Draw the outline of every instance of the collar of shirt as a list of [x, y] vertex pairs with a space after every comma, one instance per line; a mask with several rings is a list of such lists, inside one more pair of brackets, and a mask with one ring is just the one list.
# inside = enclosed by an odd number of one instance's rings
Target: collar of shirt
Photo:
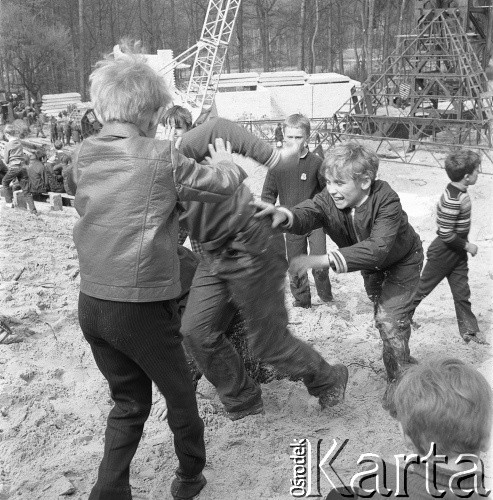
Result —
[[305, 158], [309, 152], [309, 149], [306, 147], [302, 152], [301, 154], [300, 152], [300, 159]]

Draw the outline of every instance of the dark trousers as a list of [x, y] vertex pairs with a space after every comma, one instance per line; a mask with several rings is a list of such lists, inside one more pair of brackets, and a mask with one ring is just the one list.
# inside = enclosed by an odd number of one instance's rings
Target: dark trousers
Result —
[[[308, 244], [310, 249], [310, 255], [322, 255], [327, 253], [326, 244], [326, 236], [323, 230], [320, 228], [306, 235], [285, 234], [285, 238], [288, 263], [295, 257], [308, 254]], [[311, 296], [309, 280], [307, 273], [300, 275], [293, 275], [289, 272], [290, 286], [291, 292], [296, 301], [302, 305], [307, 305], [311, 303]], [[332, 299], [332, 294], [328, 268], [326, 269], [313, 269], [312, 272], [317, 292], [321, 300], [326, 302]]]
[[8, 204], [12, 203], [13, 199], [13, 190], [11, 186], [11, 182], [17, 179], [18, 180], [26, 200], [28, 207], [31, 211], [35, 211], [35, 207], [32, 194], [30, 193], [29, 188], [28, 175], [25, 166], [19, 165], [11, 165], [2, 180], [3, 194], [5, 198], [5, 202]]
[[241, 358], [224, 334], [236, 307], [240, 310], [246, 322], [246, 336], [249, 349], [256, 358], [275, 367], [278, 371], [295, 379], [302, 379], [311, 395], [317, 396], [325, 389], [338, 382], [333, 369], [312, 347], [292, 335], [288, 328], [288, 320], [284, 294], [284, 282], [287, 266], [282, 234], [272, 231], [269, 221], [252, 220], [247, 228], [243, 231], [225, 248], [199, 263], [194, 277], [182, 323], [182, 331], [187, 349], [191, 352], [203, 374], [216, 388], [219, 396], [227, 411], [241, 411], [261, 399], [261, 389], [246, 373]]
[[176, 300], [145, 303], [126, 303], [101, 300], [79, 293], [79, 321], [84, 335], [91, 347], [97, 366], [108, 382], [112, 398], [115, 404], [108, 415], [103, 458], [99, 468], [98, 479], [90, 494], [89, 500], [132, 500], [129, 482], [129, 467], [142, 435], [144, 424], [150, 413], [152, 402], [152, 380], [166, 399], [168, 410], [168, 424], [174, 436], [174, 444], [181, 474], [192, 476], [200, 473], [205, 465], [204, 424], [199, 416], [191, 376], [185, 359], [179, 327], [180, 323]]
[[415, 296], [412, 313], [424, 298], [428, 296], [443, 279], [447, 279], [452, 293], [460, 335], [473, 334], [479, 332], [479, 328], [476, 317], [472, 312], [470, 298], [471, 293], [468, 282], [468, 258], [466, 250], [460, 251], [450, 249], [440, 238], [436, 238], [431, 244], [427, 252], [427, 261], [420, 279], [418, 290]]
[[374, 305], [375, 324], [379, 331], [383, 344], [383, 359], [389, 383], [395, 380], [408, 366], [411, 361], [410, 355], [409, 342], [411, 332], [410, 315], [413, 305], [413, 299], [419, 282], [423, 259], [421, 244], [408, 257], [385, 270], [376, 272], [362, 271], [366, 293]]

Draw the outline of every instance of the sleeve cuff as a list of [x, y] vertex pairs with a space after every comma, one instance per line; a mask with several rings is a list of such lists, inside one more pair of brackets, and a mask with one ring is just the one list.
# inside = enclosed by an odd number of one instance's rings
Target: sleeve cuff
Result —
[[346, 261], [343, 255], [338, 250], [328, 251], [329, 260], [332, 269], [337, 273], [347, 273], [348, 269]]
[[266, 168], [271, 168], [278, 164], [281, 158], [279, 149], [274, 147], [271, 155], [265, 164]]
[[293, 214], [291, 211], [284, 207], [277, 207], [277, 210], [284, 213], [288, 217], [287, 221], [280, 224], [280, 227], [287, 229], [291, 228], [293, 224], [293, 218], [294, 220]]

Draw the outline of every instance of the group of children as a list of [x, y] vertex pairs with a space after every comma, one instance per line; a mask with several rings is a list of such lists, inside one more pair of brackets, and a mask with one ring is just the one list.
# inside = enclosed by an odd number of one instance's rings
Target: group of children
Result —
[[41, 201], [46, 199], [48, 192], [72, 193], [68, 181], [68, 173], [71, 168], [71, 156], [63, 151], [63, 145], [61, 141], [55, 141], [53, 154], [48, 158], [45, 148], [40, 147], [31, 152], [25, 150], [21, 141], [25, 136], [26, 129], [15, 124], [8, 124], [4, 127], [3, 134], [6, 141], [4, 149], [3, 161], [0, 161], [0, 177], [2, 188], [2, 192], [7, 207], [13, 208], [13, 192], [16, 187], [22, 190], [28, 208], [32, 214], [38, 215], [34, 201]]
[[[128, 49], [117, 57], [100, 61], [91, 75], [91, 98], [97, 118], [104, 125], [98, 135], [85, 140], [75, 154], [71, 180], [76, 189], [75, 207], [80, 216], [73, 230], [80, 266], [79, 323], [99, 368], [107, 380], [115, 404], [108, 416], [104, 455], [89, 500], [132, 500], [128, 471], [152, 405], [152, 380], [165, 397], [179, 465], [170, 489], [174, 499], [192, 499], [204, 486], [205, 444], [192, 381], [181, 341], [207, 379], [214, 385], [228, 417], [235, 420], [264, 412], [260, 385], [247, 374], [241, 358], [225, 334], [238, 308], [244, 320], [248, 346], [256, 357], [295, 380], [302, 380], [310, 394], [317, 397], [322, 410], [343, 401], [348, 380], [348, 368], [341, 364], [330, 365], [315, 349], [290, 333], [284, 298], [284, 277], [288, 268], [284, 232], [293, 235], [288, 251], [292, 289], [299, 306], [308, 307], [311, 301], [306, 270], [312, 267], [319, 296], [324, 301], [332, 300], [328, 268], [338, 273], [362, 271], [366, 291], [374, 305], [376, 324], [383, 342], [383, 358], [389, 382], [383, 405], [399, 416], [396, 395], [415, 361], [409, 350], [409, 338], [423, 258], [420, 238], [410, 225], [398, 197], [386, 181], [377, 180], [378, 156], [360, 144], [346, 143], [333, 149], [321, 166], [306, 149], [310, 123], [298, 115], [287, 120], [284, 132], [286, 147], [277, 150], [226, 119], [213, 119], [193, 129], [167, 113], [168, 141], [154, 138], [171, 98], [161, 77], [152, 70], [141, 56]], [[474, 254], [477, 248], [466, 242], [469, 224], [465, 191], [476, 180], [479, 163], [471, 161], [455, 160], [450, 197], [457, 196], [462, 243], [454, 240], [463, 270], [467, 251]], [[180, 325], [180, 262], [178, 244], [180, 222], [201, 251]], [[269, 168], [262, 200], [255, 201], [244, 181], [246, 173], [233, 162], [232, 151], [253, 158]], [[306, 235], [328, 235], [339, 249], [306, 256]], [[469, 320], [470, 308], [464, 307], [461, 333], [466, 340], [481, 341], [478, 326]], [[454, 293], [454, 300], [465, 304], [466, 292]], [[457, 266], [450, 257], [446, 274], [447, 278]], [[433, 289], [428, 279], [421, 298]], [[278, 195], [287, 207], [273, 205]], [[317, 175], [322, 167], [325, 181]], [[449, 212], [441, 218], [450, 222]]]

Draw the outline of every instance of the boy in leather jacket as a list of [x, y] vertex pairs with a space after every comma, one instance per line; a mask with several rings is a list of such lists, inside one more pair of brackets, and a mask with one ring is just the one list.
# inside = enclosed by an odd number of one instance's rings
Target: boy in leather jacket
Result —
[[84, 140], [73, 159], [72, 182], [76, 190], [75, 207], [80, 216], [74, 227], [73, 235], [79, 258], [81, 282], [79, 301], [79, 321], [82, 331], [92, 350], [97, 366], [108, 382], [115, 405], [109, 413], [105, 437], [104, 455], [99, 468], [98, 479], [89, 496], [90, 500], [131, 500], [132, 496], [129, 480], [129, 466], [137, 448], [152, 405], [152, 380], [167, 399], [169, 426], [174, 435], [174, 443], [179, 465], [170, 489], [174, 499], [191, 499], [207, 484], [202, 472], [205, 464], [204, 425], [198, 414], [194, 388], [183, 350], [177, 299], [180, 293], [180, 267], [177, 253], [179, 200], [201, 200], [212, 204], [229, 199], [245, 175], [234, 163], [222, 140], [215, 141], [215, 147], [210, 146], [210, 164], [202, 166], [180, 154], [171, 142], [154, 139], [156, 128], [171, 99], [163, 79], [148, 65], [143, 57], [129, 50], [114, 58], [100, 61], [91, 75], [91, 98], [97, 118], [104, 124], [99, 134]]

